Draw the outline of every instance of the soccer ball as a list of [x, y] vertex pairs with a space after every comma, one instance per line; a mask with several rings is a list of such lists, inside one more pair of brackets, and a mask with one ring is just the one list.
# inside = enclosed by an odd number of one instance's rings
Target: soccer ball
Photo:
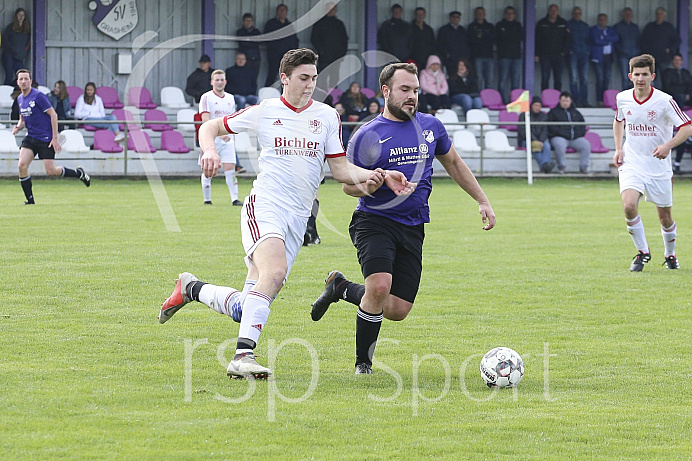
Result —
[[523, 377], [524, 371], [523, 360], [517, 352], [507, 347], [498, 347], [492, 349], [485, 354], [481, 360], [480, 367], [480, 373], [483, 380], [489, 387], [499, 387], [501, 388], [517, 386]]

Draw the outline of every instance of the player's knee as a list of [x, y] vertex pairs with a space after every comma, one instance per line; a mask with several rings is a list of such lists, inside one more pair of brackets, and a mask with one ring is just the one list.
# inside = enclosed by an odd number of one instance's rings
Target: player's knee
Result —
[[381, 278], [383, 279], [374, 279], [373, 283], [369, 283], [367, 287], [368, 293], [375, 298], [379, 300], [383, 300], [387, 298], [390, 292], [391, 286], [387, 279]]
[[271, 269], [267, 272], [267, 277], [278, 291], [283, 284], [286, 277], [287, 272], [287, 268], [284, 266], [279, 266]]

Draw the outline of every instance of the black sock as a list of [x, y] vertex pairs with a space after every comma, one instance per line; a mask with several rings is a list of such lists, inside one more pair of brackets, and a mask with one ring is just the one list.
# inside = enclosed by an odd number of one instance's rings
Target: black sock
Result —
[[356, 330], [356, 364], [361, 363], [366, 363], [372, 366], [372, 357], [374, 353], [375, 346], [379, 333], [383, 317], [382, 313], [376, 315], [368, 314], [359, 308], [357, 313]]
[[337, 286], [337, 292], [339, 295], [340, 299], [344, 299], [348, 302], [357, 306], [360, 306], [363, 297], [365, 293], [365, 289], [364, 285], [363, 285], [346, 280]]
[[62, 167], [63, 171], [63, 172], [62, 176], [65, 177], [80, 178], [80, 173], [76, 170], [65, 167]]
[[19, 178], [20, 184], [22, 188], [26, 198], [28, 202], [32, 202], [34, 201], [32, 189], [32, 183], [31, 176], [28, 176], [24, 178]]
[[199, 301], [199, 295], [201, 288], [206, 284], [205, 282], [195, 281], [191, 286], [185, 287], [186, 293], [192, 300], [200, 302]]
[[[253, 350], [253, 352], [255, 347], [256, 347], [256, 342], [248, 338], [243, 338], [239, 337], [237, 341], [237, 345], [236, 350]], [[243, 355], [235, 353], [234, 358], [235, 359], [236, 359]]]

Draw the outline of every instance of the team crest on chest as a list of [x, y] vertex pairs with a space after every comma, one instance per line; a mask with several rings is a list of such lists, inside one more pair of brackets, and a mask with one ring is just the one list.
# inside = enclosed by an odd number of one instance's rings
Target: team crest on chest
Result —
[[422, 134], [423, 137], [427, 143], [432, 143], [434, 140], [434, 135], [432, 131], [430, 130], [424, 130]]
[[651, 122], [653, 122], [656, 120], [657, 116], [657, 112], [655, 110], [651, 110], [647, 112], [647, 120]]
[[310, 131], [314, 134], [320, 134], [322, 131], [322, 124], [320, 120], [313, 119], [308, 121]]

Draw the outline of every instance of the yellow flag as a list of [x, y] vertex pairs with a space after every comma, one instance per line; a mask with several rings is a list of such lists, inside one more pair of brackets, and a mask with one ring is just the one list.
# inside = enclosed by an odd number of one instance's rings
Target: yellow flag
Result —
[[507, 112], [515, 112], [519, 113], [528, 112], [529, 108], [529, 92], [530, 91], [526, 90], [514, 101], [506, 105]]

